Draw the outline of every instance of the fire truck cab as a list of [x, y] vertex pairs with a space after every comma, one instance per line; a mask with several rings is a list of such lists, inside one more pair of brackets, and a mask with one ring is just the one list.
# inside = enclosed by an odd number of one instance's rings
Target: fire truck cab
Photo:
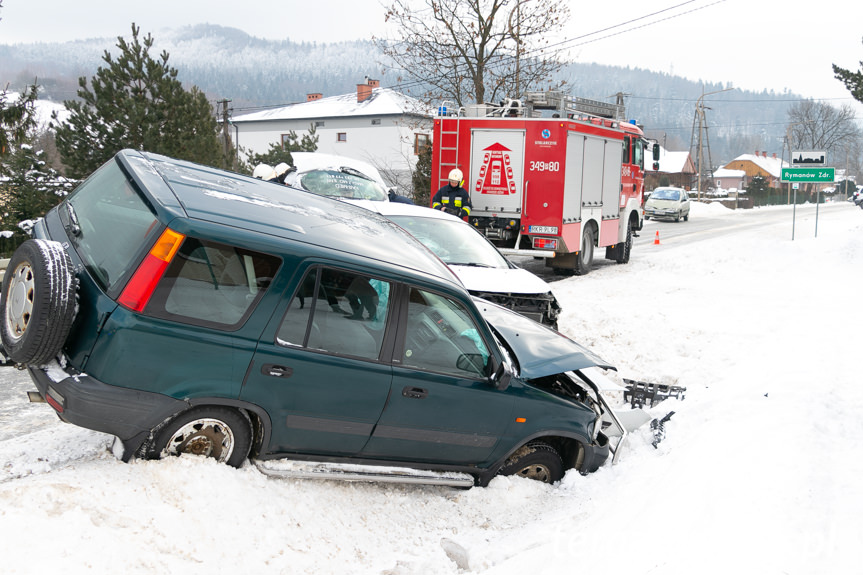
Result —
[[546, 258], [546, 265], [563, 274], [585, 274], [591, 269], [595, 249], [605, 248], [605, 257], [620, 263], [629, 262], [633, 233], [643, 228], [642, 210], [645, 141], [642, 130], [633, 123], [622, 122], [624, 106], [567, 96], [559, 92], [529, 92], [520, 100], [508, 100], [499, 105], [480, 105], [454, 110], [442, 104], [434, 123], [432, 170], [432, 193], [447, 183], [448, 171], [457, 167], [467, 175], [463, 185], [470, 193], [473, 207], [469, 221], [508, 254], [529, 255]]

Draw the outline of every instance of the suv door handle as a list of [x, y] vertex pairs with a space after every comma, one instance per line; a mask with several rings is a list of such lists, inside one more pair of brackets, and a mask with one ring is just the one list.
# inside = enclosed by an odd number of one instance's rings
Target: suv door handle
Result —
[[409, 386], [405, 386], [402, 391], [402, 395], [407, 398], [416, 399], [422, 399], [428, 396], [428, 390], [421, 388]]
[[269, 376], [276, 377], [290, 377], [293, 372], [292, 368], [284, 366], [272, 364], [264, 364], [261, 369], [262, 374]]

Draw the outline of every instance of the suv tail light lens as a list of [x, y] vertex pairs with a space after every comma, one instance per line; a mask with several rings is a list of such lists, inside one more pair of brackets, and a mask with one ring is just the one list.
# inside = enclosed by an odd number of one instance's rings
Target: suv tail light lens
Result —
[[136, 271], [118, 299], [118, 303], [133, 311], [139, 312], [143, 310], [165, 271], [185, 238], [183, 234], [178, 233], [166, 228]]

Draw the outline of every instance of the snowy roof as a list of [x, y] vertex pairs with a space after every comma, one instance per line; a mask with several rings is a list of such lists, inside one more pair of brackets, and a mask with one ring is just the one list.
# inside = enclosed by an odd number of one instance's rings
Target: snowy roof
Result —
[[[691, 164], [690, 155], [688, 151], [670, 151], [660, 146], [659, 172], [668, 173], [694, 173], [694, 168]], [[653, 163], [650, 156], [645, 162], [645, 171], [649, 172], [653, 171]]]
[[751, 162], [772, 176], [776, 178], [780, 177], [782, 167], [788, 167], [788, 163], [779, 158], [773, 157], [767, 157], [763, 155], [755, 154], [744, 154], [739, 156], [726, 165], [730, 165], [736, 162]]
[[281, 120], [298, 120], [322, 118], [360, 116], [414, 115], [433, 116], [433, 110], [418, 100], [389, 88], [375, 88], [366, 100], [358, 103], [356, 92], [254, 112], [233, 118], [233, 123]]
[[719, 168], [713, 172], [713, 178], [741, 178], [745, 177], [746, 172], [742, 170]]

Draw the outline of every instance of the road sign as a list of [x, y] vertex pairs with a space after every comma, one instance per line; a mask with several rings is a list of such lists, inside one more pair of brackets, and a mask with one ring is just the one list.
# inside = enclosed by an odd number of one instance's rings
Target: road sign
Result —
[[823, 167], [821, 168], [782, 168], [781, 173], [781, 181], [786, 182], [833, 182], [835, 177], [835, 168], [831, 167]]
[[791, 155], [791, 163], [792, 167], [806, 167], [825, 166], [827, 156], [826, 151], [806, 151], [794, 150]]

